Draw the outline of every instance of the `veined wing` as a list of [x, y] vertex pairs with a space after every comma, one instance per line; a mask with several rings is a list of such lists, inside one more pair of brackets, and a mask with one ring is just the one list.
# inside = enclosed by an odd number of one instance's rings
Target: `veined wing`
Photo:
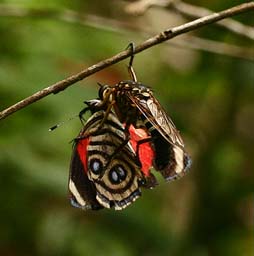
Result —
[[170, 118], [166, 113], [156, 98], [150, 93], [149, 97], [145, 97], [142, 93], [140, 95], [136, 95], [134, 96], [130, 91], [126, 93], [128, 97], [135, 105], [140, 111], [161, 135], [170, 143], [177, 146], [184, 147], [184, 144], [182, 139], [172, 120]]

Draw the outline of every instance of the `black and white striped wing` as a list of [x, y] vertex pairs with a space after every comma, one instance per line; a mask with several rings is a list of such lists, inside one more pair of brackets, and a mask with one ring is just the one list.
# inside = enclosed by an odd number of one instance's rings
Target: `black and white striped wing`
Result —
[[[76, 140], [70, 172], [69, 188], [72, 200], [76, 205], [84, 209], [89, 208], [95, 209], [99, 206], [107, 208], [113, 208], [116, 210], [121, 210], [136, 200], [141, 194], [139, 185], [143, 178], [135, 153], [129, 143], [126, 143], [126, 137], [124, 127], [113, 113], [110, 113], [101, 127], [101, 121], [105, 115], [105, 111], [98, 111], [93, 114]], [[122, 144], [123, 146], [119, 155], [117, 151]], [[82, 178], [83, 182], [77, 179], [78, 173]]]
[[163, 108], [156, 98], [155, 98], [151, 92], [150, 93], [146, 92], [145, 94], [136, 95], [134, 96], [131, 92], [131, 91], [126, 93], [128, 97], [135, 105], [144, 116], [153, 126], [168, 142], [173, 144], [177, 146], [184, 147], [184, 144], [182, 139], [176, 127], [170, 117], [168, 116]]

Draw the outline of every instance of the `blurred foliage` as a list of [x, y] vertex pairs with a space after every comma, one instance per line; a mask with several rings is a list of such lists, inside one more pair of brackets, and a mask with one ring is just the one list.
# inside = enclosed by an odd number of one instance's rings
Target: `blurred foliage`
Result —
[[[143, 197], [123, 211], [104, 210], [97, 212], [85, 212], [71, 207], [67, 198], [68, 167], [72, 148], [70, 142], [77, 134], [82, 125], [77, 118], [51, 133], [47, 131], [49, 127], [78, 113], [83, 106], [83, 101], [97, 97], [97, 82], [111, 84], [127, 78], [126, 61], [102, 71], [58, 94], [49, 96], [1, 121], [0, 153], [0, 255], [124, 255], [191, 255], [196, 256], [219, 255], [254, 255], [254, 208], [253, 204], [254, 170], [253, 158], [254, 154], [254, 64], [249, 61], [173, 47], [164, 44], [147, 50], [136, 56], [134, 65], [140, 81], [151, 86], [183, 135], [188, 152], [192, 155], [193, 165], [189, 174], [179, 181], [167, 184], [158, 176], [161, 185], [151, 191], [143, 191]], [[43, 17], [4, 17], [0, 17], [0, 98], [1, 110], [41, 89], [54, 83], [124, 49], [130, 41], [142, 42], [143, 38], [137, 33], [119, 34], [96, 28], [74, 24]], [[149, 10], [149, 14], [142, 17], [129, 17], [123, 10], [124, 3], [120, 1], [109, 1], [102, 5], [100, 1], [67, 1], [4, 0], [0, 3], [15, 4], [22, 7], [45, 8], [68, 8], [87, 14], [95, 14], [132, 23], [139, 22], [153, 26], [151, 17], [158, 20], [158, 11]], [[196, 35], [241, 45], [250, 46], [251, 42], [236, 36], [225, 30], [212, 25], [195, 32]], [[221, 10], [232, 5], [232, 1], [200, 1], [188, 1], [215, 10]], [[250, 25], [254, 24], [251, 14], [245, 14], [234, 18]], [[171, 27], [172, 23], [167, 23], [165, 27]], [[155, 33], [161, 30], [157, 26]], [[234, 4], [242, 2], [234, 0]]]

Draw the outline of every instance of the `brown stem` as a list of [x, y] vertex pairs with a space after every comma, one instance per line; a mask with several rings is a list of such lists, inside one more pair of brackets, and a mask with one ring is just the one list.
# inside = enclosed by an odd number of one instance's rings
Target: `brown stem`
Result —
[[[65, 89], [75, 83], [91, 75], [128, 57], [133, 53], [131, 50], [126, 50], [121, 52], [110, 58], [104, 60], [80, 72], [39, 91], [4, 110], [0, 114], [0, 119], [3, 119], [15, 112], [43, 98], [52, 93], [56, 94], [57, 93]], [[218, 21], [228, 17], [252, 10], [254, 10], [254, 2], [249, 2], [227, 9], [223, 11], [206, 16], [182, 25], [164, 31], [136, 46], [134, 53], [138, 53], [144, 50], [168, 40], [179, 35], [204, 26]]]

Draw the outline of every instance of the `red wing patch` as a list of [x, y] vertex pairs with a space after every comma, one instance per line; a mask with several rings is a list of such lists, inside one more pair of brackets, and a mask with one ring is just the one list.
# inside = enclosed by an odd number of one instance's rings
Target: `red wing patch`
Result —
[[83, 165], [84, 172], [87, 173], [88, 170], [87, 165], [87, 149], [89, 142], [89, 138], [84, 138], [86, 139], [80, 139], [77, 143], [77, 151], [79, 155], [81, 161]]
[[[153, 164], [154, 154], [154, 152], [152, 148], [151, 147], [150, 142], [146, 142], [139, 145], [139, 154], [138, 156], [140, 161], [142, 165], [142, 167], [141, 169], [145, 176], [150, 176], [150, 170]], [[144, 129], [137, 129], [135, 128], [131, 125], [129, 129], [130, 137], [131, 137], [130, 142], [135, 152], [137, 153], [137, 142], [146, 139], [150, 138]]]

